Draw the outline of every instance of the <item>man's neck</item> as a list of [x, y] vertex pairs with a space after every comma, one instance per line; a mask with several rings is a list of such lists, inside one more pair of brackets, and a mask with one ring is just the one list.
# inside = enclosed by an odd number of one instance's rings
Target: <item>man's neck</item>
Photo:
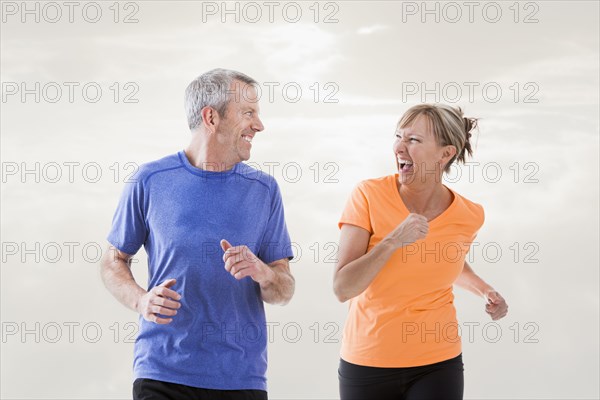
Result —
[[216, 172], [221, 172], [232, 169], [235, 164], [224, 160], [223, 157], [219, 156], [219, 152], [214, 150], [214, 146], [212, 146], [206, 141], [199, 140], [199, 135], [195, 134], [191, 142], [184, 151], [185, 154], [191, 165], [197, 168], [204, 170]]

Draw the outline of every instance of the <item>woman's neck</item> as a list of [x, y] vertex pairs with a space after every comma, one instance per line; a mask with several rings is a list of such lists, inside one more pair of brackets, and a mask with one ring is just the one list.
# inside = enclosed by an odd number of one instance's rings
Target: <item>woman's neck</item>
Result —
[[398, 182], [398, 190], [404, 204], [408, 210], [412, 213], [423, 215], [430, 219], [434, 218], [448, 208], [452, 202], [453, 198], [452, 192], [440, 182], [436, 182], [430, 185], [426, 184], [421, 185], [407, 184], [402, 185]]

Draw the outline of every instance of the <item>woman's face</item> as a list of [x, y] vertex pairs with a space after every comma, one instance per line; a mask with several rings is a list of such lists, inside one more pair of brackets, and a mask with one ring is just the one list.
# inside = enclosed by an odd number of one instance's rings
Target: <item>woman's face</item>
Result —
[[440, 146], [436, 141], [433, 133], [425, 116], [420, 115], [413, 121], [412, 125], [404, 128], [398, 128], [396, 132], [396, 138], [393, 145], [394, 153], [396, 157], [398, 167], [400, 183], [404, 185], [423, 185], [427, 182], [441, 182], [443, 168], [448, 161], [452, 158], [454, 146]]

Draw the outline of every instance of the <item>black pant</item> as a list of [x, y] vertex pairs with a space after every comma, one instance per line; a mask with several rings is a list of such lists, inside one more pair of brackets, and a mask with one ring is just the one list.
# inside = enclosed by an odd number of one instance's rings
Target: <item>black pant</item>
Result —
[[402, 368], [385, 368], [361, 366], [341, 360], [338, 372], [340, 396], [341, 400], [363, 400], [372, 399], [383, 400], [387, 399], [402, 400], [462, 400], [463, 396], [464, 382], [462, 354], [452, 359], [437, 363], [423, 366]]
[[133, 382], [133, 400], [140, 400], [206, 400], [268, 400], [267, 391], [257, 390], [216, 390], [199, 388], [167, 382], [149, 379], [139, 378]]

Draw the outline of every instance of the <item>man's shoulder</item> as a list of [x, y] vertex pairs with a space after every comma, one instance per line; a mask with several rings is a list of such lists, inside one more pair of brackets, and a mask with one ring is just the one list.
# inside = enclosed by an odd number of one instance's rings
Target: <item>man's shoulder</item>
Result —
[[236, 168], [236, 172], [241, 178], [250, 182], [255, 182], [264, 185], [267, 189], [271, 190], [272, 188], [277, 187], [277, 182], [275, 178], [271, 175], [265, 172], [246, 163], [240, 162]]
[[135, 181], [140, 182], [144, 182], [152, 176], [157, 173], [174, 169], [181, 168], [182, 164], [180, 158], [179, 153], [175, 153], [159, 159], [144, 163], [140, 165], [134, 175]]

